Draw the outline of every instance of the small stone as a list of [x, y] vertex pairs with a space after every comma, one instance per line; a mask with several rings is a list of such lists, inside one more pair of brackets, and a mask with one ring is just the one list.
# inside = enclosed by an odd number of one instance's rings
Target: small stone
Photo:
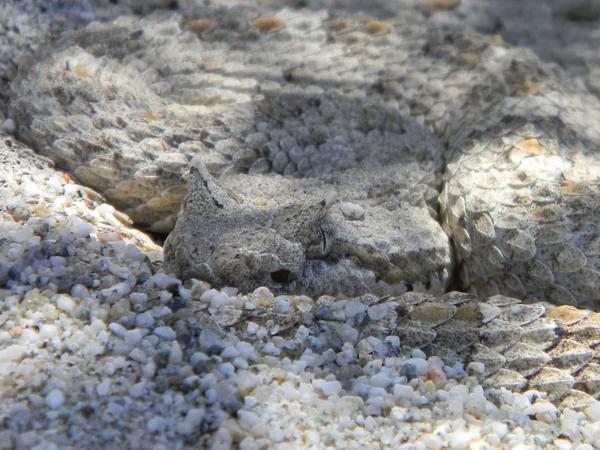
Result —
[[549, 402], [544, 400], [539, 400], [533, 404], [525, 409], [524, 412], [529, 415], [535, 416], [539, 420], [549, 423], [553, 422], [557, 418], [558, 412], [556, 406]]
[[116, 321], [126, 316], [131, 313], [131, 306], [129, 300], [126, 298], [122, 298], [111, 306], [109, 316], [109, 320]]
[[483, 375], [485, 372], [485, 366], [483, 363], [477, 362], [469, 362], [466, 368], [467, 372], [474, 373], [479, 375]]
[[62, 310], [68, 313], [72, 314], [75, 308], [76, 304], [74, 300], [69, 296], [65, 295], [58, 295], [55, 300], [57, 307]]
[[0, 351], [0, 364], [19, 360], [25, 355], [26, 351], [26, 347], [21, 345], [15, 344], [7, 347], [1, 350]]
[[169, 356], [169, 363], [172, 364], [180, 364], [183, 358], [183, 353], [181, 347], [177, 341], [174, 341], [171, 346], [171, 350]]
[[218, 308], [224, 305], [229, 302], [229, 297], [227, 294], [214, 290], [216, 289], [212, 289], [205, 292], [200, 296], [200, 301], [207, 303], [213, 308]]
[[584, 412], [590, 419], [596, 422], [600, 422], [600, 402], [596, 402], [585, 408]]
[[154, 433], [160, 432], [164, 429], [166, 425], [165, 421], [162, 417], [158, 416], [155, 416], [148, 420], [146, 427], [149, 432]]
[[147, 311], [136, 316], [136, 326], [140, 328], [144, 328], [148, 329], [151, 328], [154, 323], [154, 319], [151, 313]]
[[96, 392], [98, 396], [107, 396], [110, 390], [110, 381], [108, 380], [104, 380], [96, 386]]
[[161, 327], [157, 327], [153, 330], [154, 334], [166, 340], [173, 340], [177, 337], [175, 332], [171, 327], [167, 326], [159, 326]]
[[414, 397], [415, 393], [412, 387], [408, 385], [397, 384], [393, 386], [393, 394], [396, 399], [410, 399]]
[[361, 206], [354, 203], [348, 202], [340, 202], [340, 209], [345, 217], [350, 220], [360, 220], [364, 218], [365, 214], [365, 210]]
[[57, 389], [53, 389], [46, 397], [46, 403], [49, 408], [54, 409], [58, 409], [64, 402], [64, 397], [63, 392]]
[[340, 382], [336, 380], [332, 381], [314, 380], [313, 385], [323, 393], [327, 397], [334, 395], [339, 395], [342, 389]]
[[131, 346], [134, 346], [140, 343], [143, 337], [143, 335], [140, 329], [134, 329], [130, 330], [126, 330], [124, 339], [127, 344]]

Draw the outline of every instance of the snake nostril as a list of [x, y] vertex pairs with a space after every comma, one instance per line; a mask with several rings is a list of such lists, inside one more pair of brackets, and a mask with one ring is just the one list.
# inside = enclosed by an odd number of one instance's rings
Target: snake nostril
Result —
[[279, 283], [287, 283], [291, 281], [292, 277], [292, 273], [288, 270], [284, 269], [282, 269], [275, 271], [271, 272], [271, 278], [274, 282]]

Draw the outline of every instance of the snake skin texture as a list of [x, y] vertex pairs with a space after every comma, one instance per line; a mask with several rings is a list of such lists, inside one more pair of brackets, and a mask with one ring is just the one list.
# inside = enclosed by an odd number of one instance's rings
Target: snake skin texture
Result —
[[[600, 128], [599, 98], [555, 65], [547, 64], [527, 49], [510, 47], [497, 36], [485, 36], [451, 24], [435, 26], [416, 9], [397, 14], [385, 9], [391, 2], [316, 2], [226, 1], [216, 4], [183, 1], [179, 12], [161, 11], [141, 17], [126, 14], [63, 32], [25, 61], [10, 88], [9, 115], [17, 120], [19, 138], [102, 194], [146, 230], [171, 233], [165, 244], [165, 266], [182, 278], [198, 277], [216, 286], [233, 285], [247, 292], [265, 284], [278, 293], [357, 296], [368, 292], [393, 303], [386, 325], [374, 325], [364, 333], [399, 333], [405, 341], [456, 361], [484, 361], [491, 386], [548, 391], [553, 399], [583, 404], [598, 392], [600, 325], [596, 312], [600, 298]], [[470, 294], [443, 294], [452, 286]], [[323, 318], [319, 326], [337, 326]]]

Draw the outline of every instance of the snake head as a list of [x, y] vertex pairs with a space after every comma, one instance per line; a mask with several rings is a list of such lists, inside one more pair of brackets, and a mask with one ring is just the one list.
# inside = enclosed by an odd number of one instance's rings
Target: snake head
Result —
[[188, 179], [190, 186], [175, 228], [165, 243], [165, 264], [168, 270], [183, 278], [199, 278], [218, 286], [233, 285], [244, 291], [252, 290], [260, 286], [267, 286], [279, 291], [293, 291], [309, 260], [327, 258], [332, 249], [335, 228], [329, 219], [329, 211], [336, 197], [333, 192], [306, 181], [275, 176], [267, 176], [238, 174], [234, 177], [217, 180], [209, 173], [201, 162], [195, 161], [192, 165]]
[[[276, 175], [253, 175], [243, 174], [215, 179], [201, 166], [192, 169], [189, 192], [181, 211], [175, 228], [165, 243], [165, 266], [182, 278], [198, 277], [217, 286], [235, 286], [246, 292], [265, 285], [280, 293], [304, 293], [312, 296], [329, 295], [359, 295], [368, 291], [383, 295], [401, 293], [411, 289], [439, 291], [444, 290], [450, 263], [447, 238], [425, 208], [400, 201], [395, 209], [385, 208], [374, 198], [365, 198], [372, 177], [355, 172], [349, 175], [354, 187], [350, 188], [350, 181], [344, 184], [322, 183], [314, 179], [301, 179]], [[344, 192], [346, 205], [337, 201], [332, 186]], [[352, 200], [363, 214], [357, 215], [348, 210], [347, 200]], [[389, 179], [397, 178], [393, 170], [389, 169]], [[385, 174], [383, 170], [379, 170], [380, 179]]]

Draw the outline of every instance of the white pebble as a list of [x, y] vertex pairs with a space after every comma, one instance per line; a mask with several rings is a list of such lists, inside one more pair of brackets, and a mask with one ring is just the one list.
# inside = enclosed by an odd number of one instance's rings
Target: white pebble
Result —
[[127, 329], [122, 325], [116, 322], [112, 322], [108, 325], [108, 329], [114, 333], [117, 336], [123, 339], [124, 339], [127, 332]]
[[65, 295], [58, 295], [55, 299], [57, 307], [62, 310], [68, 313], [72, 313], [74, 311], [76, 304], [73, 299], [69, 296]]
[[169, 363], [174, 364], [178, 364], [182, 361], [183, 355], [182, 349], [177, 341], [174, 341], [171, 346], [171, 349], [169, 357]]
[[227, 346], [221, 353], [221, 357], [225, 359], [232, 359], [236, 357], [240, 356], [240, 353], [238, 349], [237, 349], [233, 346]]
[[549, 422], [556, 418], [558, 414], [558, 411], [555, 405], [545, 400], [538, 400], [533, 404], [528, 407], [524, 410], [525, 414], [535, 416], [539, 420]]
[[11, 361], [15, 361], [21, 359], [26, 352], [26, 347], [20, 345], [14, 344], [16, 345], [11, 345], [0, 351], [0, 363], [5, 363]]
[[349, 300], [344, 306], [344, 310], [347, 317], [351, 318], [357, 315], [358, 314], [364, 313], [367, 309], [366, 305], [357, 300]]
[[151, 328], [154, 323], [154, 319], [151, 313], [147, 311], [145, 312], [140, 314], [136, 316], [136, 326], [140, 328], [144, 328], [147, 329]]
[[250, 335], [255, 335], [259, 328], [259, 325], [253, 322], [248, 322], [246, 326], [246, 332]]
[[147, 430], [152, 433], [155, 433], [160, 432], [165, 428], [166, 424], [165, 420], [162, 417], [158, 416], [153, 416], [148, 422], [146, 426]]
[[46, 403], [48, 407], [52, 409], [56, 409], [60, 407], [64, 402], [64, 397], [63, 393], [59, 390], [57, 389], [53, 389], [46, 397]]
[[154, 334], [166, 340], [173, 340], [177, 337], [175, 332], [171, 327], [167, 326], [159, 326], [161, 327], [156, 327], [154, 330]]
[[140, 329], [133, 329], [131, 330], [127, 330], [125, 333], [124, 339], [127, 344], [131, 346], [134, 346], [140, 343], [143, 337], [143, 335]]
[[207, 303], [213, 308], [218, 308], [224, 305], [229, 302], [229, 296], [226, 294], [215, 290], [214, 288], [203, 293], [200, 298], [200, 301]]
[[428, 358], [427, 357], [426, 355], [421, 349], [415, 348], [416, 349], [412, 349], [411, 354], [413, 358], [424, 359]]
[[107, 396], [110, 390], [110, 380], [104, 380], [96, 386], [96, 392], [98, 396]]
[[361, 206], [354, 203], [348, 202], [340, 202], [340, 209], [346, 218], [352, 220], [359, 220], [364, 218], [365, 212]]
[[129, 297], [130, 301], [135, 304], [144, 304], [147, 302], [148, 298], [147, 294], [139, 292], [134, 292], [129, 295]]
[[585, 408], [584, 412], [590, 419], [597, 422], [600, 421], [600, 402], [596, 402]]
[[483, 363], [479, 362], [469, 362], [466, 368], [467, 372], [475, 373], [481, 375], [485, 374], [485, 366]]
[[157, 272], [152, 278], [153, 281], [155, 285], [159, 287], [160, 289], [164, 289], [168, 287], [169, 285], [174, 284], [178, 284], [178, 280], [177, 279], [162, 272]]
[[410, 399], [414, 397], [415, 393], [412, 387], [408, 385], [397, 384], [393, 386], [393, 394], [396, 399], [404, 399], [402, 398]]
[[171, 309], [166, 306], [162, 305], [164, 306], [159, 306], [152, 308], [152, 314], [155, 319], [158, 319], [169, 315], [172, 313]]
[[144, 351], [142, 350], [138, 347], [136, 347], [129, 353], [129, 357], [135, 361], [142, 363], [146, 362], [147, 361], [147, 357]]
[[327, 397], [334, 395], [339, 395], [342, 389], [340, 382], [336, 380], [328, 381], [317, 379], [318, 380], [313, 380], [312, 384], [323, 393]]

